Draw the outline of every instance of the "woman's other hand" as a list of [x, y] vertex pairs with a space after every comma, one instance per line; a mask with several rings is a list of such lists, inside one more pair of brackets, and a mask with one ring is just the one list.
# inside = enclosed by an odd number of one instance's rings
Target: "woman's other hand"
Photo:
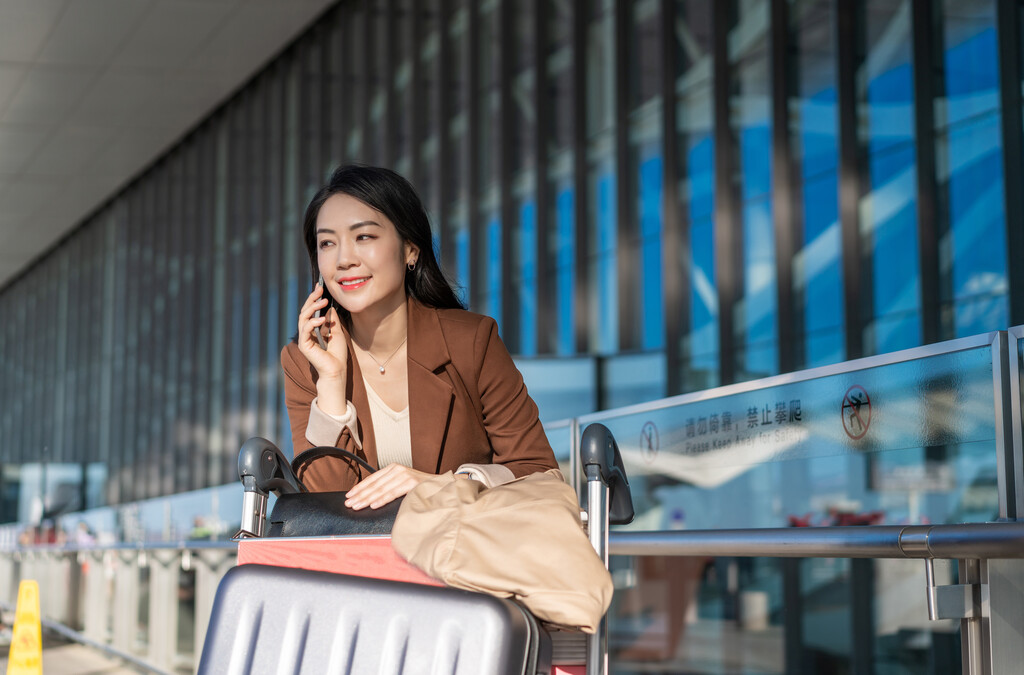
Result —
[[[328, 306], [328, 299], [324, 296], [322, 283], [318, 283], [307, 298], [299, 313], [298, 324], [298, 344], [300, 351], [317, 371], [318, 406], [326, 413], [336, 415], [344, 414], [346, 409], [345, 386], [347, 371], [348, 347], [336, 310], [332, 307], [323, 312]], [[315, 332], [316, 327], [320, 329], [321, 336], [327, 348], [321, 348]], [[313, 315], [320, 309], [322, 316], [317, 317]]]
[[377, 509], [405, 495], [422, 482], [436, 476], [418, 471], [400, 464], [391, 464], [371, 474], [348, 491], [345, 505], [354, 510], [358, 510], [368, 507]]

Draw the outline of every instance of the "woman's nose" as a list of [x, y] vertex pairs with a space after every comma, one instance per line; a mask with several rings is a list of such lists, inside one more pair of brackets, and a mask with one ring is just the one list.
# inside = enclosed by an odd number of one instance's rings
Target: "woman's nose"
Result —
[[354, 247], [349, 243], [343, 241], [339, 243], [337, 250], [337, 257], [336, 264], [338, 269], [346, 269], [356, 264]]

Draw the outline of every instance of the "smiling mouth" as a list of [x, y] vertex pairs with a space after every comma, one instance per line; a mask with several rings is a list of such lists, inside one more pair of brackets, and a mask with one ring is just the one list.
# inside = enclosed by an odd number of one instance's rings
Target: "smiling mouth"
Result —
[[340, 281], [341, 290], [353, 290], [359, 288], [369, 281], [370, 277], [360, 277], [362, 278], [348, 279]]

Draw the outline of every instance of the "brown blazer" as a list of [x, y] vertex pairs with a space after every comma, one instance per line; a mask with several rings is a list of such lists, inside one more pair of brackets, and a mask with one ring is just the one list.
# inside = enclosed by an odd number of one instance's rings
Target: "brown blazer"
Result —
[[[528, 394], [522, 376], [498, 335], [497, 325], [492, 318], [456, 309], [430, 309], [412, 300], [408, 302], [408, 341], [407, 346], [410, 425], [413, 469], [438, 475], [468, 463], [505, 465], [517, 477], [558, 467], [539, 419], [537, 406]], [[358, 464], [333, 457], [320, 457], [304, 463], [299, 453], [313, 446], [305, 436], [312, 399], [316, 396], [316, 373], [294, 342], [286, 345], [280, 355], [285, 378], [285, 396], [291, 425], [298, 476], [311, 491], [347, 490], [362, 478]], [[378, 463], [367, 396], [357, 360], [353, 358], [350, 344], [346, 395], [356, 409], [361, 450], [345, 426], [335, 445], [355, 453], [376, 467]]]

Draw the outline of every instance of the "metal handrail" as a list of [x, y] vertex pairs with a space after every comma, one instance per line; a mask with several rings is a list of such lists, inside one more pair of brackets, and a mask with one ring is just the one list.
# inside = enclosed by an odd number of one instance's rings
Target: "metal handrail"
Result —
[[609, 537], [609, 551], [613, 555], [739, 557], [822, 558], [969, 559], [997, 559], [1024, 558], [1024, 522], [993, 522], [926, 526], [920, 525], [896, 526], [852, 526], [715, 530], [631, 531], [613, 531]]
[[[846, 526], [653, 531], [612, 531], [609, 536], [609, 553], [614, 555], [739, 557], [949, 559], [1001, 559], [1024, 558], [1024, 521], [935, 525], [881, 526]], [[5, 550], [1, 553], [70, 553], [100, 551], [202, 550], [206, 549], [233, 550], [238, 546], [236, 541], [191, 540], [174, 542], [124, 543], [101, 545], [38, 545]]]
[[177, 541], [151, 542], [141, 542], [135, 543], [127, 542], [104, 544], [77, 544], [73, 543], [53, 544], [35, 544], [28, 546], [20, 546], [0, 549], [0, 555], [28, 553], [36, 553], [65, 554], [113, 551], [143, 551], [176, 550], [180, 551], [189, 550], [232, 550], [237, 549], [237, 540], [179, 540]]

